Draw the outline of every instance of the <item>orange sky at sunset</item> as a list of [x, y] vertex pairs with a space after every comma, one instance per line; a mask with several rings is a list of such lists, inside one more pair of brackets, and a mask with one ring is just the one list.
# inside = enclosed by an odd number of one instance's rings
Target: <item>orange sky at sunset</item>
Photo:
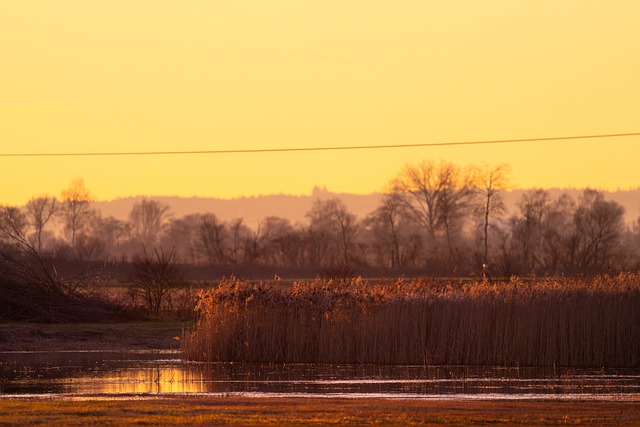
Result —
[[[640, 2], [627, 0], [453, 1], [339, 1], [305, 2], [280, 0], [239, 2], [142, 0], [0, 1], [0, 154], [15, 153], [254, 149], [431, 143], [640, 132], [640, 25]], [[426, 159], [446, 159], [460, 164], [509, 162], [515, 187], [593, 187], [613, 190], [639, 187], [640, 135], [632, 137], [469, 146], [314, 152], [124, 157], [0, 157], [0, 204], [22, 204], [35, 194], [57, 194], [79, 175], [99, 200], [131, 195], [165, 195], [231, 197], [274, 193], [309, 194], [314, 185], [326, 186], [330, 191], [361, 193], [379, 192], [405, 163]]]

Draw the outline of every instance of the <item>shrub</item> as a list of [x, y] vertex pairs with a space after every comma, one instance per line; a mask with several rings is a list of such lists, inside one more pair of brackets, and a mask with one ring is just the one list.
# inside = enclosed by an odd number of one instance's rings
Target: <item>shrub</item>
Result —
[[148, 309], [157, 316], [164, 300], [170, 296], [174, 289], [180, 286], [183, 282], [177, 262], [177, 258], [173, 249], [168, 254], [161, 248], [155, 248], [149, 254], [145, 248], [142, 255], [137, 255], [134, 259], [132, 264], [134, 271], [132, 274], [130, 283], [134, 292], [139, 293], [147, 304]]
[[111, 321], [121, 315], [120, 308], [103, 299], [81, 291], [80, 284], [91, 278], [88, 271], [72, 277], [65, 277], [60, 275], [54, 263], [42, 255], [18, 227], [10, 227], [13, 223], [3, 218], [0, 222], [0, 237], [4, 237], [7, 241], [0, 240], [0, 320], [8, 320], [46, 322], [64, 322]]

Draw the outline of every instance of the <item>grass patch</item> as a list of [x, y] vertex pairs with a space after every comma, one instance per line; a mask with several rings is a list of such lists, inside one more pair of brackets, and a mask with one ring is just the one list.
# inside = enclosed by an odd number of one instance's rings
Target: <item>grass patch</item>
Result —
[[176, 398], [110, 401], [0, 401], [0, 425], [28, 425], [73, 426], [94, 423], [107, 426], [140, 424], [149, 425], [231, 425], [255, 426], [278, 425], [432, 425], [485, 425], [489, 424], [522, 426], [555, 425], [640, 425], [640, 405], [636, 402], [614, 401], [603, 402], [503, 401], [497, 402], [395, 400], [361, 399], [322, 399], [286, 398], [282, 399], [226, 397], [218, 398], [185, 398]]

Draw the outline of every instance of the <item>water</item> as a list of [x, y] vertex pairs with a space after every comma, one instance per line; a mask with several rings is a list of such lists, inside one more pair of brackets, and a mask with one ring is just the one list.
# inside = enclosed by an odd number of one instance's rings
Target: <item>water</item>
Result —
[[204, 395], [352, 397], [414, 398], [521, 399], [553, 398], [558, 399], [627, 399], [640, 400], [640, 370], [492, 367], [458, 366], [400, 366], [308, 364], [198, 363], [182, 361], [178, 351], [85, 351], [51, 352], [0, 352], [0, 398], [65, 396], [79, 398], [97, 396], [117, 398], [183, 394]]

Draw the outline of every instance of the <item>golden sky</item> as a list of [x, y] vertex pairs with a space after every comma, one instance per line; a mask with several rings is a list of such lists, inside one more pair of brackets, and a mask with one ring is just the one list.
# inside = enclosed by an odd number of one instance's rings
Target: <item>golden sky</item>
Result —
[[[210, 150], [424, 143], [640, 132], [640, 3], [636, 0], [512, 0], [460, 1], [410, 0], [398, 2], [367, 0], [305, 2], [296, 0], [244, 1], [176, 0], [0, 0], [0, 153], [104, 151]], [[640, 186], [640, 137], [612, 139], [536, 142], [505, 145], [266, 154], [123, 157], [24, 158], [0, 157], [0, 204], [17, 204], [42, 193], [57, 194], [76, 177], [83, 177], [88, 188], [101, 200], [130, 195], [167, 195], [232, 197], [274, 193], [309, 194], [314, 185], [326, 186], [330, 191], [364, 193], [379, 192], [405, 163], [426, 159], [446, 159], [460, 164], [509, 162], [515, 187], [561, 187], [634, 188]]]

